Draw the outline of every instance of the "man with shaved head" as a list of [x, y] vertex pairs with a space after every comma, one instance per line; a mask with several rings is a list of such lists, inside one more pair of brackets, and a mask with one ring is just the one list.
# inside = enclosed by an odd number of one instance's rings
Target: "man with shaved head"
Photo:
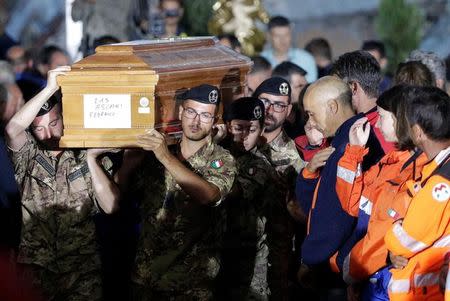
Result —
[[[337, 164], [344, 152], [349, 140], [349, 129], [355, 121], [364, 116], [362, 113], [355, 115], [352, 106], [352, 95], [348, 84], [336, 77], [326, 76], [313, 83], [305, 93], [304, 102], [304, 109], [308, 116], [310, 124], [327, 138], [333, 137], [331, 146], [318, 152], [311, 160], [299, 175], [296, 190], [297, 199], [302, 209], [308, 216], [308, 233], [302, 246], [302, 265], [299, 271], [299, 280], [305, 285], [313, 285], [304, 281], [314, 279], [311, 275], [321, 275], [321, 286], [315, 288], [320, 289], [321, 294], [327, 294], [332, 291], [340, 294], [332, 296], [332, 300], [345, 300], [345, 286], [341, 278], [332, 272], [334, 265], [331, 259], [351, 234], [354, 228], [356, 220], [345, 212], [342, 208], [335, 189], [337, 176], [341, 173], [345, 175], [345, 170], [338, 170]], [[365, 170], [380, 158], [384, 153], [379, 150], [377, 154], [366, 156], [362, 165]], [[372, 145], [378, 141], [371, 130], [369, 153], [372, 152]]]

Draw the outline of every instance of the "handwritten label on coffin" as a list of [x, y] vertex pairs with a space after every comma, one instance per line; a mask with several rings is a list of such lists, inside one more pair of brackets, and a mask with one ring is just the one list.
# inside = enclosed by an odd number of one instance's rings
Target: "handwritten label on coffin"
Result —
[[131, 128], [131, 94], [85, 94], [83, 98], [84, 104], [84, 128]]

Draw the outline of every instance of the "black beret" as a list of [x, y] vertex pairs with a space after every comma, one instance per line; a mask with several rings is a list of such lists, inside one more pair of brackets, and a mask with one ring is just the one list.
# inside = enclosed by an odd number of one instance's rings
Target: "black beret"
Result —
[[37, 115], [37, 116], [41, 116], [46, 114], [59, 102], [57, 98], [54, 96], [52, 96], [46, 101], [39, 111]]
[[220, 102], [220, 93], [219, 89], [215, 86], [210, 85], [206, 84], [202, 84], [202, 85], [197, 86], [190, 89], [181, 94], [181, 98], [183, 101], [186, 100], [192, 100], [207, 104], [211, 104], [218, 105]]
[[278, 96], [288, 96], [290, 99], [291, 93], [291, 87], [288, 81], [280, 77], [272, 77], [268, 79], [267, 79], [260, 84], [255, 91], [253, 95], [254, 97], [258, 97], [262, 94], [265, 93]]
[[249, 120], [249, 121], [253, 120], [264, 121], [265, 109], [263, 102], [257, 98], [253, 97], [242, 97], [232, 102], [226, 110], [223, 118], [225, 121], [229, 121], [237, 119], [240, 120]]

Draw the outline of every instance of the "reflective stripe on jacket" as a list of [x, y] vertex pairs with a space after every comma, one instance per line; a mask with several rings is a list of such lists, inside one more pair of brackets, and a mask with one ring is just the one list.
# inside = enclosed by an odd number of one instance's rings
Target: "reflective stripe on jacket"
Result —
[[434, 171], [449, 157], [450, 147], [441, 152], [423, 168], [421, 181], [409, 186], [409, 191], [413, 197], [403, 222], [394, 224], [385, 236], [385, 242], [389, 250], [395, 255], [399, 255], [409, 259], [407, 266], [402, 269], [392, 269], [392, 278], [389, 284], [389, 295], [392, 300], [444, 300], [444, 296], [439, 288], [439, 272], [443, 262], [445, 254], [450, 250], [450, 209], [449, 205], [450, 185], [449, 179]]

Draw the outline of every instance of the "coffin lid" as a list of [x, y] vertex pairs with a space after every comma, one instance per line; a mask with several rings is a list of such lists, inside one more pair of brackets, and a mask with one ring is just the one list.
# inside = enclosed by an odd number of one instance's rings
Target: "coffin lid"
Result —
[[154, 70], [158, 74], [181, 71], [193, 70], [241, 67], [246, 64], [249, 68], [252, 64], [251, 59], [234, 51], [226, 46], [221, 45], [215, 37], [193, 37], [189, 38], [175, 38], [151, 40], [141, 40], [115, 44], [105, 45], [97, 47], [95, 54], [87, 57], [72, 65], [72, 71], [82, 70], [86, 71], [92, 69], [131, 69]]

